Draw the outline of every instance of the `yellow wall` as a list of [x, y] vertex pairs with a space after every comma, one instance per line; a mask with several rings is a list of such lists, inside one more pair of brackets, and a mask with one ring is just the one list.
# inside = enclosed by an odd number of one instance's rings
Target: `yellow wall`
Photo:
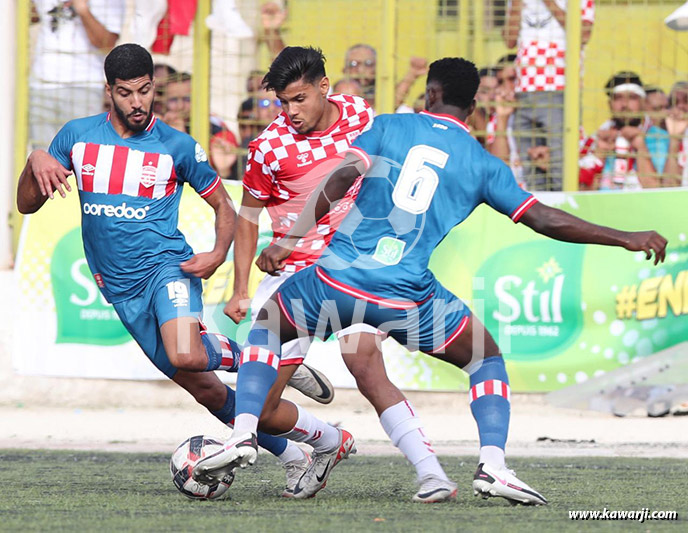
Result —
[[[668, 90], [675, 81], [688, 78], [688, 32], [676, 32], [667, 28], [663, 23], [664, 18], [683, 2], [679, 1], [658, 2], [650, 0], [645, 3], [620, 1], [614, 3], [597, 1], [596, 20], [592, 37], [586, 49], [583, 89], [583, 125], [587, 132], [592, 131], [607, 118], [606, 98], [602, 88], [609, 76], [616, 71], [628, 69], [638, 72], [646, 83], [656, 84]], [[309, 44], [321, 47], [328, 58], [328, 72], [333, 82], [341, 78], [345, 49], [358, 42], [368, 43], [380, 51], [383, 8], [383, 0], [290, 0], [289, 5], [289, 28], [285, 36], [288, 44], [299, 45]], [[450, 55], [464, 55], [472, 59], [476, 54], [490, 64], [507, 52], [498, 30], [486, 32], [484, 42], [477, 42], [469, 36], [467, 50], [460, 50], [459, 21], [438, 24], [436, 20], [437, 0], [397, 0], [397, 33], [396, 54], [394, 58], [397, 81], [405, 72], [411, 55], [423, 56], [431, 60]], [[424, 79], [414, 85], [407, 99], [408, 104], [423, 91]], [[378, 57], [378, 63], [386, 60], [382, 57]], [[471, 3], [471, 14], [476, 7]], [[470, 24], [471, 35], [475, 31]]]
[[586, 49], [585, 70], [582, 84], [583, 90], [583, 125], [587, 133], [595, 131], [608, 116], [607, 99], [602, 89], [611, 75], [619, 70], [631, 70], [638, 73], [645, 84], [658, 85], [667, 91], [675, 81], [688, 79], [688, 32], [677, 32], [666, 27], [662, 21], [683, 2], [666, 2], [660, 5], [598, 5], [592, 37]]

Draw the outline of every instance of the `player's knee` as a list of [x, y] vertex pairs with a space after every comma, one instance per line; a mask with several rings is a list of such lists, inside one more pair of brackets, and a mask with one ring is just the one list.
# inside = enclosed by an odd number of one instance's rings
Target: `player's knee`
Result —
[[265, 403], [259, 421], [259, 427], [263, 432], [272, 433], [279, 430], [279, 422], [277, 418], [277, 409], [280, 401], [275, 402], [268, 398]]
[[359, 390], [364, 396], [368, 397], [372, 394], [379, 388], [381, 384], [388, 381], [384, 368], [381, 354], [376, 351], [362, 352], [347, 356], [346, 363], [349, 370], [355, 379]]
[[183, 370], [197, 372], [201, 372], [206, 370], [208, 363], [208, 358], [204, 348], [200, 347], [191, 350], [187, 353], [176, 352], [172, 354], [168, 354], [171, 363], [178, 369]]

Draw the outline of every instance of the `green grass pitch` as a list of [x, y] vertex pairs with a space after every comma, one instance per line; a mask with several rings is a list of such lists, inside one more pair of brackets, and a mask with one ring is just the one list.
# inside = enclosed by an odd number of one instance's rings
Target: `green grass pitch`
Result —
[[[415, 490], [413, 471], [401, 457], [354, 456], [335, 468], [327, 486], [316, 498], [300, 502], [279, 498], [284, 482], [284, 472], [273, 457], [262, 453], [256, 466], [238, 473], [229, 500], [208, 502], [190, 501], [178, 493], [171, 482], [168, 467], [169, 455], [151, 454], [51, 451], [0, 450], [0, 531], [239, 531], [243, 532], [416, 531], [430, 532], [469, 531], [501, 532], [508, 531], [576, 531], [601, 528], [627, 531], [686, 530], [688, 513], [688, 460], [625, 458], [579, 458], [513, 459], [510, 463], [519, 476], [551, 500], [546, 507], [512, 507], [503, 499], [484, 500], [473, 496], [470, 483], [475, 466], [473, 458], [442, 457], [442, 462], [451, 478], [459, 483], [458, 500], [448, 504], [415, 504], [409, 501]], [[601, 510], [606, 507], [611, 510], [677, 510], [679, 522], [570, 521], [568, 510]]]

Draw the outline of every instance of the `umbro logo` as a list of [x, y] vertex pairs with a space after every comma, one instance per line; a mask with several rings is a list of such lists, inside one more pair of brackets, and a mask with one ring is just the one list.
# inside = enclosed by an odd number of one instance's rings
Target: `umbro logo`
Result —
[[309, 160], [310, 154], [308, 153], [301, 153], [296, 156], [296, 158], [301, 162], [297, 164], [297, 167], [301, 167], [309, 165], [310, 165], [314, 162], [311, 160]]
[[91, 164], [87, 164], [82, 167], [82, 175], [85, 176], [93, 176], [96, 167]]

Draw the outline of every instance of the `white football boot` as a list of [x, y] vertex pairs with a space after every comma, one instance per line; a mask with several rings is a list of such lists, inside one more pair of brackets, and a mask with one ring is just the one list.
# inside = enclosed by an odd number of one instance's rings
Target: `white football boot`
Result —
[[255, 434], [247, 432], [236, 437], [232, 436], [224, 445], [223, 449], [199, 461], [193, 469], [193, 478], [197, 481], [210, 484], [218, 481], [237, 467], [244, 468], [255, 463], [258, 451], [257, 438]]
[[504, 467], [500, 468], [496, 468], [484, 463], [480, 463], [474, 476], [473, 485], [474, 495], [480, 495], [484, 498], [493, 497], [503, 497], [513, 504], [536, 505], [543, 505], [548, 503], [544, 497], [525, 483], [518, 479], [513, 471]]

